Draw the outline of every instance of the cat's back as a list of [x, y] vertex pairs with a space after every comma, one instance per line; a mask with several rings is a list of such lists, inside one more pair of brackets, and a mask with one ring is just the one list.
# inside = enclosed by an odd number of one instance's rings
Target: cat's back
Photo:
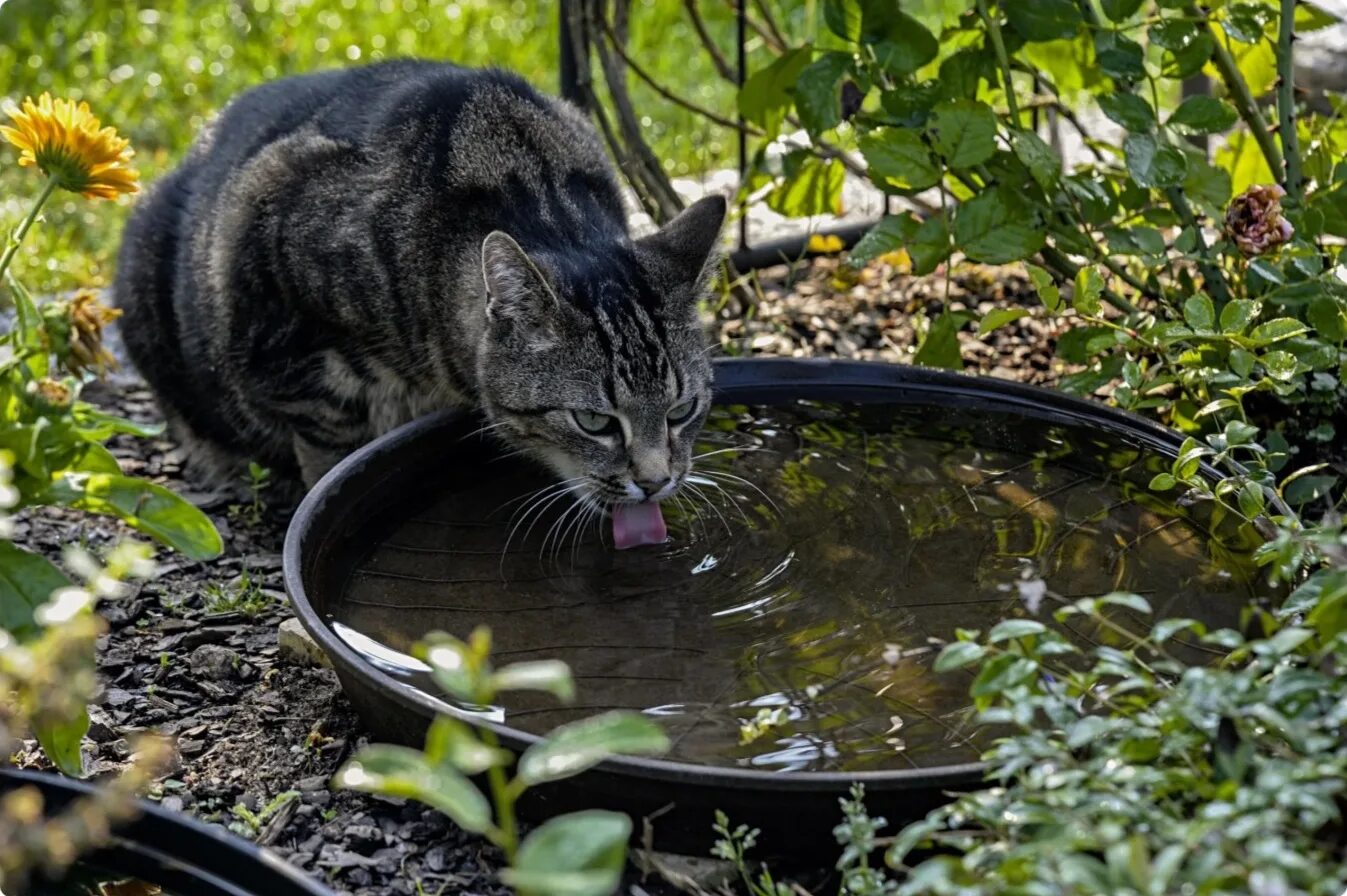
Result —
[[374, 164], [421, 163], [428, 172], [447, 173], [451, 181], [465, 186], [524, 174], [543, 166], [607, 173], [609, 165], [596, 133], [578, 110], [560, 100], [542, 95], [517, 74], [497, 69], [471, 69], [447, 63], [408, 59], [288, 77], [250, 89], [231, 102], [196, 147], [190, 160], [204, 169], [197, 185], [208, 191], [270, 145], [303, 131], [355, 149]]

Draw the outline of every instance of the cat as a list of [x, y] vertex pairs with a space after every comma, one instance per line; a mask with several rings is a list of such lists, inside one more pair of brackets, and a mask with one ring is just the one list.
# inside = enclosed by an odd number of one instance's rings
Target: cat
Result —
[[[182, 161], [138, 203], [125, 228], [113, 290], [128, 354], [156, 393], [174, 434], [196, 463], [225, 476], [250, 459], [311, 486], [346, 453], [420, 414], [449, 406], [480, 411], [501, 441], [544, 464], [580, 499], [608, 507], [653, 504], [673, 495], [690, 469], [692, 445], [710, 407], [712, 371], [696, 309], [717, 266], [725, 198], [706, 196], [649, 237], [631, 237], [617, 180], [596, 130], [576, 107], [538, 92], [513, 73], [406, 59], [283, 79], [249, 90], [227, 105]], [[658, 526], [649, 508], [631, 517], [638, 525]]]

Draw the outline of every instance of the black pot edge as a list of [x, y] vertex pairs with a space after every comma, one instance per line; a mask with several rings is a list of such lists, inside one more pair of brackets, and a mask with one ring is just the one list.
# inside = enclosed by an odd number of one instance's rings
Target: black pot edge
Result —
[[[814, 394], [836, 391], [838, 400], [867, 391], [892, 395], [896, 388], [911, 395], [1004, 410], [1022, 409], [1044, 419], [1079, 425], [1092, 424], [1136, 438], [1151, 448], [1173, 456], [1184, 439], [1180, 434], [1137, 415], [1055, 391], [991, 378], [883, 362], [839, 361], [828, 359], [752, 359], [721, 359], [716, 362], [716, 386], [768, 396], [805, 385]], [[335, 501], [342, 505], [353, 480], [380, 457], [461, 416], [461, 411], [441, 411], [413, 420], [358, 449], [331, 469], [302, 500], [287, 530], [283, 551], [283, 575], [292, 606], [302, 625], [331, 659], [344, 683], [351, 678], [428, 721], [439, 712], [436, 702], [370, 666], [327, 627], [309, 602], [304, 588], [302, 558], [305, 544]], [[723, 790], [757, 790], [769, 784], [774, 791], [801, 794], [843, 794], [852, 783], [864, 784], [868, 793], [878, 794], [917, 790], [962, 790], [983, 782], [987, 768], [981, 761], [932, 768], [850, 772], [794, 772], [787, 775], [745, 769], [709, 767], [641, 757], [616, 757], [599, 764], [595, 770], [610, 776], [657, 780], [667, 785], [712, 785]], [[489, 728], [512, 750], [521, 751], [539, 740], [538, 736], [474, 717], [473, 724]], [[1202, 471], [1211, 478], [1221, 478], [1220, 471], [1205, 464]]]
[[[272, 853], [223, 830], [138, 799], [136, 816], [116, 826], [110, 844], [81, 858], [115, 873], [132, 875], [167, 888], [183, 896], [337, 896], [332, 891]], [[59, 810], [75, 800], [95, 794], [96, 786], [53, 773], [0, 768], [0, 794], [31, 786], [40, 790], [46, 810]]]

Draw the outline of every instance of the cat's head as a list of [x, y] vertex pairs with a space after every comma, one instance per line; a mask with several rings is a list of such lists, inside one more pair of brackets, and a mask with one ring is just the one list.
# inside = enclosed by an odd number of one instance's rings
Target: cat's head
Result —
[[638, 240], [611, 239], [526, 253], [513, 238], [497, 230], [481, 246], [488, 322], [477, 360], [481, 404], [502, 439], [548, 465], [575, 493], [606, 505], [664, 499], [675, 492], [690, 469], [692, 445], [710, 407], [712, 370], [697, 308], [718, 259], [716, 249], [727, 206], [723, 197], [710, 196], [694, 204], [658, 232]]

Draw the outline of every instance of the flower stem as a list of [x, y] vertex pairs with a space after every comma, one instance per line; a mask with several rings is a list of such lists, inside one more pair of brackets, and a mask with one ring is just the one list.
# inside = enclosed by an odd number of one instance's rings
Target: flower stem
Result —
[[[487, 772], [489, 785], [496, 810], [500, 839], [499, 845], [504, 853], [507, 864], [513, 865], [518, 846], [518, 837], [514, 806], [517, 794], [507, 781], [504, 770], [499, 766], [493, 766]], [[484, 727], [479, 732], [482, 741], [495, 751], [500, 749], [499, 741], [494, 732]]]
[[1284, 156], [1285, 170], [1284, 186], [1289, 204], [1297, 207], [1302, 201], [1302, 189], [1294, 91], [1294, 16], [1296, 0], [1281, 0], [1277, 52], [1279, 132]]
[[1007, 103], [1012, 123], [1015, 128], [1020, 128], [1020, 117], [1012, 77], [1012, 73], [999, 22], [991, 16], [988, 9], [987, 0], [977, 0], [977, 9], [989, 33], [1004, 78]]
[[42, 208], [58, 185], [55, 177], [49, 177], [30, 212], [20, 224], [11, 237], [0, 260], [0, 279], [4, 274], [21, 245], [23, 240], [37, 218]]
[[1214, 48], [1211, 60], [1228, 90], [1233, 103], [1252, 134], [1271, 170], [1274, 180], [1282, 181], [1284, 165], [1282, 154], [1248, 86], [1228, 48], [1219, 35], [1213, 30], [1207, 14], [1195, 3], [1189, 3], [1182, 9], [1186, 14], [1205, 24], [1214, 41]]

